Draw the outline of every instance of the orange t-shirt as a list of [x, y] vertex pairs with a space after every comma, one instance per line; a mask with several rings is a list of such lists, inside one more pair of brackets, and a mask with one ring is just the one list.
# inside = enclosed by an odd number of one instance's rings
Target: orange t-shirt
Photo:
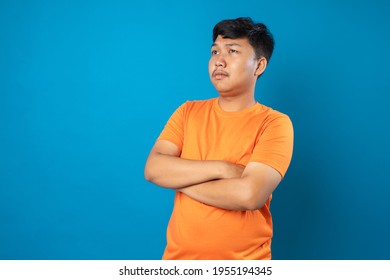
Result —
[[[284, 176], [291, 160], [293, 147], [293, 130], [291, 121], [286, 115], [258, 103], [250, 108], [237, 112], [225, 112], [219, 106], [217, 97], [210, 100], [187, 102], [180, 106], [170, 118], [160, 136], [158, 140], [167, 140], [177, 145], [181, 151], [181, 158], [197, 160], [223, 160], [242, 165], [246, 165], [250, 162], [260, 162], [271, 166]], [[270, 209], [271, 196], [260, 210], [244, 211], [235, 211], [218, 208], [197, 201], [180, 192], [176, 192], [173, 211], [167, 229], [167, 245], [162, 259], [271, 259], [272, 220]]]

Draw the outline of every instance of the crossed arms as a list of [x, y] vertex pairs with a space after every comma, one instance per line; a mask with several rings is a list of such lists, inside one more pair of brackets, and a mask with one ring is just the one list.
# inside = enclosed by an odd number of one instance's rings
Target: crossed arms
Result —
[[174, 144], [165, 140], [158, 140], [152, 149], [147, 160], [145, 168], [145, 179], [162, 187], [173, 189], [179, 191], [196, 200], [212, 206], [229, 210], [251, 210], [260, 209], [266, 202], [281, 180], [281, 174], [270, 166], [257, 162], [250, 162], [246, 167], [219, 160], [192, 160], [180, 158], [180, 149]]

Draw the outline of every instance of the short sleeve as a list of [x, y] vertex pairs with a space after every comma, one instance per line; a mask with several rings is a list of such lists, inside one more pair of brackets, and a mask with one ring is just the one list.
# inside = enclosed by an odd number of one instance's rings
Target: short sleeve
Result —
[[172, 114], [158, 138], [158, 140], [166, 140], [171, 142], [178, 146], [180, 150], [182, 150], [184, 138], [185, 108], [186, 103], [184, 103]]
[[282, 114], [268, 123], [261, 134], [251, 156], [250, 161], [255, 162], [260, 162], [269, 165], [278, 171], [283, 178], [288, 168], [291, 161], [293, 150], [293, 126], [291, 121], [288, 116]]

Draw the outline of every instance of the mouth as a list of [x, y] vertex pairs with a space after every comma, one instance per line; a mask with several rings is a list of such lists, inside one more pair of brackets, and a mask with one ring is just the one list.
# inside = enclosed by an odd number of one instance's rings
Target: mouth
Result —
[[229, 77], [229, 74], [226, 72], [222, 70], [214, 70], [212, 74], [212, 77], [218, 80], [221, 79], [228, 77]]

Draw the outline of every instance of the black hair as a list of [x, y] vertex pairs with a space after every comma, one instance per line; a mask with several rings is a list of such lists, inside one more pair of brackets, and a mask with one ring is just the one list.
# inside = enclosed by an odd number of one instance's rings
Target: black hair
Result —
[[220, 34], [224, 38], [232, 39], [236, 39], [247, 38], [250, 44], [254, 49], [257, 58], [263, 57], [267, 58], [266, 59], [268, 63], [273, 53], [274, 45], [274, 40], [273, 36], [268, 29], [265, 24], [261, 23], [254, 23], [252, 19], [248, 17], [241, 17], [236, 19], [226, 20], [221, 21], [214, 26], [212, 38], [214, 43], [216, 39]]

